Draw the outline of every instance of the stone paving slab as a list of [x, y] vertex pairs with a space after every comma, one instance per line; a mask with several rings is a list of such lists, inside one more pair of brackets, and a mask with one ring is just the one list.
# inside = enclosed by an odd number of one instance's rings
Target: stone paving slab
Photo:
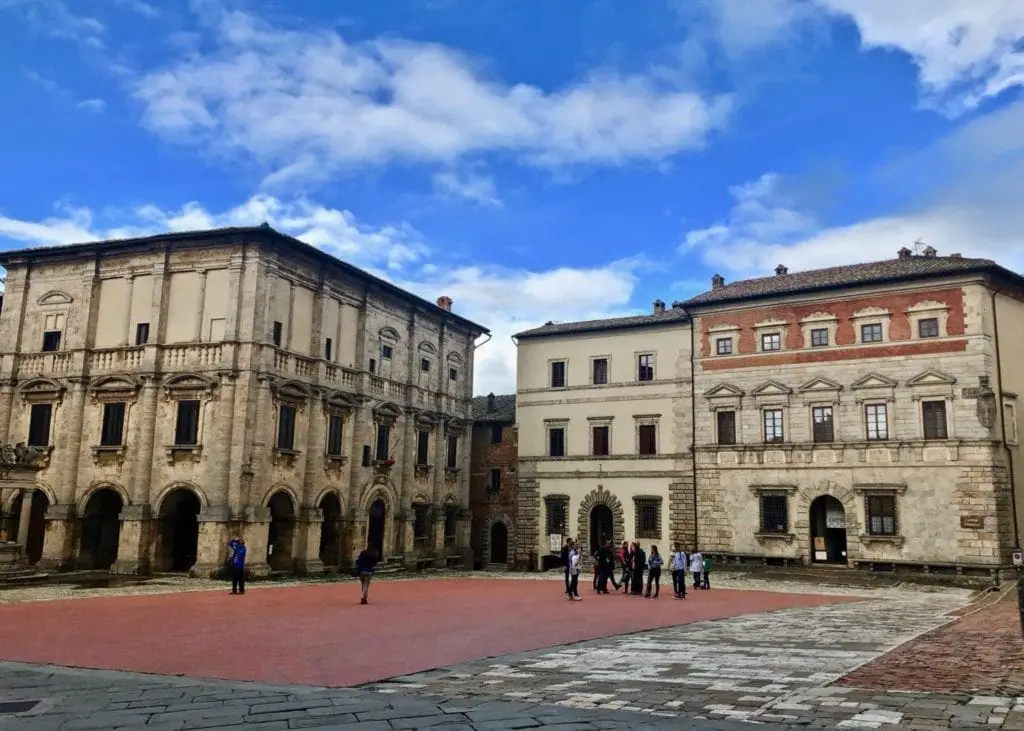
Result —
[[566, 731], [627, 731], [668, 730], [737, 731], [746, 727], [734, 722], [655, 717], [611, 709], [592, 710], [543, 706], [529, 703], [483, 699], [428, 699], [398, 694], [378, 694], [356, 689], [329, 689], [300, 686], [280, 686], [143, 675], [116, 671], [94, 671], [0, 662], [0, 704], [16, 700], [38, 700], [41, 704], [29, 711], [12, 715], [0, 715], [0, 727], [5, 731], [108, 731], [112, 729], [136, 729], [176, 731], [187, 729], [283, 731], [290, 729], [356, 729], [363, 731], [440, 728], [444, 731], [533, 728]]

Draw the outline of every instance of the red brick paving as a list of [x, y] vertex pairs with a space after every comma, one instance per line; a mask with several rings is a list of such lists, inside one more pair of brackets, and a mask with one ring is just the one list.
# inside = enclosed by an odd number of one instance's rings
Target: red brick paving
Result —
[[970, 614], [982, 602], [993, 601], [990, 596], [965, 609], [964, 616], [945, 626], [901, 646], [880, 658], [866, 665], [840, 681], [842, 685], [868, 689], [971, 693], [1018, 696], [1024, 694], [1024, 647], [1018, 615], [1016, 594], [1012, 592], [999, 601]]
[[339, 687], [349, 686], [483, 658], [643, 630], [752, 613], [850, 601], [846, 598], [718, 589], [693, 593], [683, 602], [663, 595], [658, 601], [620, 595], [598, 596], [587, 593], [582, 602], [570, 603], [559, 594], [561, 583], [550, 581], [447, 579], [443, 580], [378, 582], [371, 587], [370, 605], [358, 605], [358, 587], [354, 582], [254, 589], [239, 598], [226, 592], [200, 592], [150, 596], [125, 596], [0, 605], [0, 657], [5, 660], [201, 677]]

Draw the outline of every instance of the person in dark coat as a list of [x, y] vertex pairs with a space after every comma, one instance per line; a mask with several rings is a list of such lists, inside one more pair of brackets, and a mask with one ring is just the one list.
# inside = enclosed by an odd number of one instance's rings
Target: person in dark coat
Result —
[[361, 604], [364, 605], [368, 603], [368, 591], [374, 573], [375, 567], [378, 562], [378, 556], [376, 550], [371, 546], [367, 546], [367, 548], [360, 553], [356, 560], [356, 572], [360, 579], [361, 587]]
[[632, 564], [631, 549], [629, 542], [623, 542], [618, 558], [622, 572], [619, 582], [626, 594], [630, 589], [631, 568]]
[[563, 566], [564, 574], [565, 594], [570, 597], [570, 562], [571, 540], [566, 539], [561, 551], [561, 561]]
[[643, 585], [647, 559], [646, 554], [638, 543], [633, 543], [632, 562], [631, 585], [630, 590], [631, 594], [641, 596], [643, 595]]
[[614, 582], [615, 559], [610, 540], [606, 540], [596, 553], [596, 559], [598, 574], [598, 579], [596, 591], [601, 594], [608, 594], [608, 585], [609, 581]]

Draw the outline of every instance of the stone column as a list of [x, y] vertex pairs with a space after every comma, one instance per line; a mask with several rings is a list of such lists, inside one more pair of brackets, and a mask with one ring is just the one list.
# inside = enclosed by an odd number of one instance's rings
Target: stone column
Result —
[[230, 504], [229, 488], [232, 476], [231, 465], [232, 438], [235, 415], [235, 387], [236, 377], [233, 372], [220, 372], [220, 384], [217, 395], [217, 410], [212, 414], [213, 429], [204, 434], [204, 450], [208, 456], [207, 467], [208, 473], [212, 478], [207, 489], [207, 496], [214, 505], [227, 508]]
[[358, 504], [362, 496], [361, 491], [366, 478], [368, 468], [363, 466], [363, 446], [369, 444], [372, 452], [375, 442], [369, 437], [372, 430], [372, 422], [368, 399], [362, 401], [354, 411], [352, 442], [352, 450], [349, 492], [346, 502], [350, 506]]
[[145, 504], [123, 506], [119, 516], [120, 526], [117, 559], [111, 568], [111, 573], [121, 575], [148, 575], [151, 569], [150, 546], [154, 525], [150, 506]]
[[401, 470], [401, 479], [397, 489], [398, 509], [404, 511], [410, 503], [415, 484], [416, 432], [416, 419], [420, 409], [408, 407], [404, 410], [402, 459]]
[[9, 438], [10, 426], [15, 390], [13, 381], [5, 380], [0, 386], [0, 443], [8, 442]]
[[[229, 512], [226, 506], [211, 506], [202, 508], [198, 516], [199, 530], [197, 553], [197, 559], [189, 573], [192, 576], [207, 578], [216, 578], [219, 574], [222, 567], [226, 564], [227, 556], [228, 528]], [[246, 536], [246, 543], [248, 548], [250, 542]]]
[[151, 377], [143, 377], [143, 383], [138, 404], [138, 414], [136, 418], [139, 440], [138, 449], [134, 463], [134, 478], [132, 488], [132, 498], [136, 504], [150, 507], [150, 495], [154, 458], [156, 431], [158, 424], [157, 414], [159, 389], [155, 379]]
[[42, 555], [39, 565], [40, 569], [47, 570], [67, 570], [73, 568], [73, 562], [76, 515], [75, 506], [70, 504], [57, 504], [49, 507], [46, 514], [46, 530]]
[[59, 451], [63, 456], [56, 471], [60, 478], [60, 487], [57, 498], [69, 504], [75, 504], [82, 444], [86, 386], [85, 380], [81, 378], [69, 379], [71, 383], [71, 398], [68, 405], [69, 413], [64, 423], [66, 427], [66, 441]]
[[264, 577], [270, 575], [270, 567], [266, 560], [268, 545], [270, 517], [270, 509], [263, 507], [250, 507], [245, 509], [244, 524], [242, 530], [247, 549], [247, 566], [248, 574], [253, 577]]
[[29, 528], [31, 519], [33, 497], [35, 489], [25, 489], [21, 491], [22, 500], [19, 518], [17, 537], [17, 542], [21, 544], [23, 548], [27, 548]]
[[124, 276], [127, 283], [126, 293], [125, 312], [123, 327], [123, 331], [122, 346], [126, 347], [134, 345], [131, 329], [132, 309], [132, 302], [134, 293], [135, 275], [131, 274]]
[[295, 543], [295, 568], [297, 573], [302, 574], [324, 573], [324, 565], [320, 557], [320, 544], [323, 519], [321, 509], [307, 507], [300, 510], [296, 525], [297, 539]]
[[438, 419], [435, 429], [434, 462], [432, 471], [433, 481], [432, 503], [437, 504], [442, 503], [445, 493], [445, 489], [447, 446], [447, 429], [448, 417], [442, 417]]
[[[367, 510], [361, 507], [356, 507], [351, 512], [351, 517], [349, 521], [351, 532], [351, 544], [349, 552], [351, 564], [353, 564], [361, 551], [366, 547], [367, 540], [368, 514]], [[385, 549], [386, 547], [386, 537], [385, 539]]]
[[327, 415], [325, 411], [321, 391], [315, 387], [310, 401], [305, 408], [308, 416], [307, 433], [305, 448], [305, 466], [302, 492], [300, 500], [302, 506], [317, 507], [313, 504], [316, 499], [320, 486], [324, 480], [324, 465], [326, 441], [326, 425]]
[[203, 331], [207, 282], [208, 277], [205, 269], [198, 269], [200, 279], [199, 284], [199, 292], [197, 298], [197, 322], [195, 323], [194, 338], [196, 342], [203, 342]]

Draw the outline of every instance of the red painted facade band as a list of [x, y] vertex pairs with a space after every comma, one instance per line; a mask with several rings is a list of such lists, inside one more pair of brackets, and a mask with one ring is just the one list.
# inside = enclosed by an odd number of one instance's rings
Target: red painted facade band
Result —
[[700, 366], [703, 371], [722, 371], [758, 367], [873, 359], [913, 355], [928, 355], [942, 353], [953, 353], [967, 351], [968, 339], [935, 341], [919, 341], [881, 346], [869, 346], [824, 350], [784, 351], [777, 353], [735, 357], [706, 358], [701, 361]]

